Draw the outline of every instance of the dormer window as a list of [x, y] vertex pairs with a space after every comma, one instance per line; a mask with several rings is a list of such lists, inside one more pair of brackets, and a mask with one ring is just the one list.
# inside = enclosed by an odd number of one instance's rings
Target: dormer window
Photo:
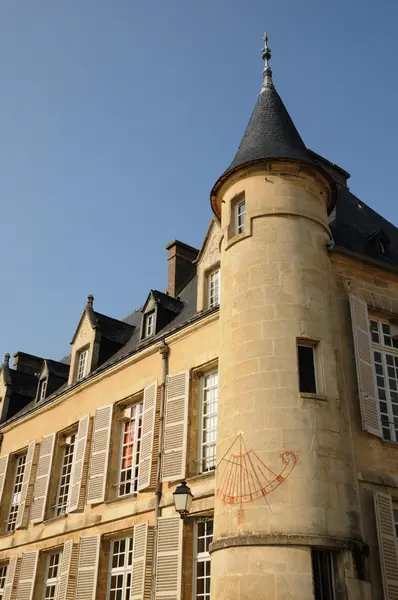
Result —
[[390, 240], [386, 233], [382, 229], [378, 229], [368, 236], [366, 244], [367, 250], [374, 254], [376, 253], [381, 256], [388, 257], [389, 252]]
[[150, 311], [152, 312], [147, 313], [144, 318], [144, 339], [153, 335], [155, 331], [155, 311]]
[[42, 378], [39, 383], [39, 387], [38, 400], [42, 400], [45, 399], [46, 395], [47, 385], [47, 378]]
[[386, 254], [386, 249], [384, 244], [382, 240], [379, 240], [378, 243], [378, 249], [380, 254]]
[[220, 269], [215, 269], [209, 273], [208, 278], [208, 307], [213, 308], [219, 305], [220, 301]]
[[76, 381], [80, 381], [81, 380], [86, 376], [88, 368], [88, 355], [89, 351], [87, 347], [86, 349], [82, 350], [78, 353], [77, 362], [77, 372]]
[[235, 207], [235, 235], [238, 235], [244, 233], [244, 225], [245, 205], [245, 201], [243, 200], [239, 202], [238, 202]]

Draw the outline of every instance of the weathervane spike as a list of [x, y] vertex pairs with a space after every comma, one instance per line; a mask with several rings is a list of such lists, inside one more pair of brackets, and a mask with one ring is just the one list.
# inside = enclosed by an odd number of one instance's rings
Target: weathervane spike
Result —
[[264, 61], [263, 78], [263, 82], [262, 91], [269, 87], [273, 87], [272, 75], [272, 71], [269, 65], [269, 61], [271, 57], [271, 50], [268, 45], [268, 37], [266, 33], [264, 33], [264, 46], [262, 50], [262, 57]]

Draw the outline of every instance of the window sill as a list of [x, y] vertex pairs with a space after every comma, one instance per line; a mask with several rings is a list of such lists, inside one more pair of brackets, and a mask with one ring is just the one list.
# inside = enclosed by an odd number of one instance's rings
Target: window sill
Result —
[[316, 400], [324, 402], [327, 401], [327, 396], [320, 394], [312, 393], [300, 392], [299, 395], [300, 398], [308, 400]]
[[134, 492], [129, 494], [121, 496], [116, 497], [105, 501], [104, 504], [110, 504], [118, 502], [121, 502], [129, 500], [136, 500], [137, 496], [138, 496], [139, 492]]
[[197, 481], [201, 481], [203, 480], [210, 479], [215, 476], [215, 473], [216, 469], [203, 473], [198, 474], [187, 478], [187, 482], [191, 482], [193, 483]]
[[[69, 513], [65, 513], [60, 515], [54, 516], [44, 520], [43, 523], [46, 524], [50, 524], [54, 522], [59, 521], [66, 518], [67, 517]], [[38, 525], [40, 523], [38, 523], [34, 525]]]

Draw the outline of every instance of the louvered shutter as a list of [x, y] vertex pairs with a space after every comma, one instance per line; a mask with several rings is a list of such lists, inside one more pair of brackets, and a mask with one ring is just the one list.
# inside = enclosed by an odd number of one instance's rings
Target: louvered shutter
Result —
[[152, 565], [153, 555], [153, 527], [149, 527], [148, 522], [134, 526], [133, 545], [132, 569], [131, 600], [150, 600], [151, 592]]
[[72, 512], [83, 507], [83, 503], [84, 499], [81, 497], [82, 481], [85, 463], [87, 459], [86, 453], [90, 426], [90, 415], [87, 415], [79, 420], [79, 424], [78, 429], [75, 449], [73, 459], [71, 474], [71, 485], [68, 502], [68, 512]]
[[61, 566], [57, 600], [73, 600], [75, 591], [76, 577], [78, 553], [78, 546], [71, 540], [64, 543], [63, 549]]
[[2, 600], [12, 600], [13, 596], [13, 592], [16, 585], [17, 577], [17, 572], [18, 558], [16, 555], [11, 557], [7, 566], [7, 569]]
[[30, 518], [31, 522], [36, 523], [43, 521], [45, 514], [46, 503], [50, 477], [54, 451], [55, 437], [55, 433], [43, 438], [41, 442], [38, 463], [36, 473], [36, 478], [33, 492], [32, 509], [31, 507]]
[[26, 527], [28, 516], [27, 504], [29, 503], [28, 492], [29, 486], [33, 485], [32, 479], [34, 458], [35, 458], [35, 450], [36, 444], [35, 442], [31, 442], [28, 447], [22, 484], [20, 502], [18, 508], [16, 523], [15, 527], [17, 528]]
[[380, 419], [378, 397], [373, 361], [373, 357], [367, 304], [361, 299], [351, 294], [350, 297], [350, 303], [352, 324], [359, 395], [363, 429], [379, 437], [382, 437], [381, 423]]
[[165, 431], [163, 469], [162, 478], [164, 482], [181, 479], [185, 478], [187, 443], [188, 407], [189, 381], [189, 372], [183, 372], [176, 374], [168, 375], [166, 385], [166, 408]]
[[398, 541], [396, 536], [393, 512], [392, 500], [389, 495], [379, 492], [374, 493], [376, 519], [381, 567], [385, 600], [398, 600]]
[[157, 391], [157, 381], [144, 390], [143, 415], [142, 432], [142, 436], [140, 452], [139, 474], [138, 481], [138, 490], [140, 491], [150, 486], [152, 463], [156, 409]]
[[21, 564], [16, 596], [16, 600], [32, 600], [34, 588], [37, 566], [39, 551], [31, 551], [23, 554]]
[[10, 455], [5, 455], [0, 457], [0, 505], [1, 503], [6, 478], [9, 456]]
[[96, 592], [100, 545], [100, 535], [94, 535], [92, 536], [84, 536], [80, 538], [80, 543], [78, 560], [76, 586], [75, 600], [95, 600]]
[[156, 564], [156, 575], [155, 598], [169, 600], [181, 600], [182, 576], [182, 557], [183, 523], [181, 517], [160, 517], [158, 520], [158, 534]]
[[105, 496], [109, 451], [110, 438], [112, 419], [112, 405], [107, 405], [97, 409], [95, 417], [89, 475], [87, 498], [87, 503], [92, 504], [104, 502]]

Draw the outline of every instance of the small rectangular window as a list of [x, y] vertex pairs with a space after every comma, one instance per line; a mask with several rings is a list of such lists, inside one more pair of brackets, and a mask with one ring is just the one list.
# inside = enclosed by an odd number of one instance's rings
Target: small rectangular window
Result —
[[245, 205], [245, 201], [243, 200], [236, 204], [235, 209], [235, 234], [238, 235], [242, 233], [244, 233], [244, 225]]
[[209, 546], [213, 538], [213, 520], [195, 523], [194, 560], [194, 579], [193, 583], [194, 591], [193, 597], [197, 600], [210, 600], [211, 568], [211, 564], [209, 550]]
[[6, 532], [13, 532], [15, 529], [19, 505], [21, 500], [21, 494], [24, 475], [25, 471], [26, 461], [26, 453], [17, 457], [16, 458], [15, 472], [14, 481], [9, 512], [6, 528]]
[[107, 600], [129, 600], [131, 595], [133, 538], [132, 536], [115, 540], [112, 543], [110, 555], [109, 574], [107, 596]]
[[333, 556], [330, 551], [322, 550], [312, 550], [312, 558], [313, 574], [315, 593], [315, 600], [335, 600], [335, 595], [333, 569]]
[[87, 373], [88, 359], [88, 349], [84, 349], [78, 353], [78, 361], [77, 374], [76, 381], [80, 381], [81, 380], [85, 377]]
[[0, 600], [4, 597], [3, 596], [5, 584], [7, 569], [7, 565], [5, 564], [1, 564], [0, 567]]
[[219, 305], [220, 301], [220, 270], [216, 269], [209, 274], [208, 279], [208, 300], [209, 308], [213, 308]]
[[144, 336], [145, 338], [148, 337], [152, 336], [154, 333], [155, 318], [155, 314], [154, 311], [145, 315]]
[[317, 392], [316, 371], [315, 358], [315, 350], [314, 346], [302, 344], [298, 343], [298, 359], [299, 381], [299, 389], [301, 393], [311, 393], [316, 394]]
[[41, 380], [39, 384], [39, 392], [38, 396], [39, 400], [43, 400], [46, 396], [47, 382], [47, 378], [45, 378]]
[[68, 506], [70, 490], [70, 482], [73, 460], [76, 434], [73, 434], [64, 439], [64, 443], [61, 467], [55, 510], [55, 517], [66, 513]]
[[47, 556], [45, 577], [44, 582], [44, 587], [43, 600], [56, 600], [58, 597], [58, 591], [60, 575], [61, 565], [61, 559], [62, 555], [61, 552], [54, 552]]
[[139, 464], [142, 433], [142, 421], [143, 403], [139, 402], [129, 407], [130, 417], [122, 422], [120, 449], [119, 470], [118, 495], [124, 496], [138, 491]]

